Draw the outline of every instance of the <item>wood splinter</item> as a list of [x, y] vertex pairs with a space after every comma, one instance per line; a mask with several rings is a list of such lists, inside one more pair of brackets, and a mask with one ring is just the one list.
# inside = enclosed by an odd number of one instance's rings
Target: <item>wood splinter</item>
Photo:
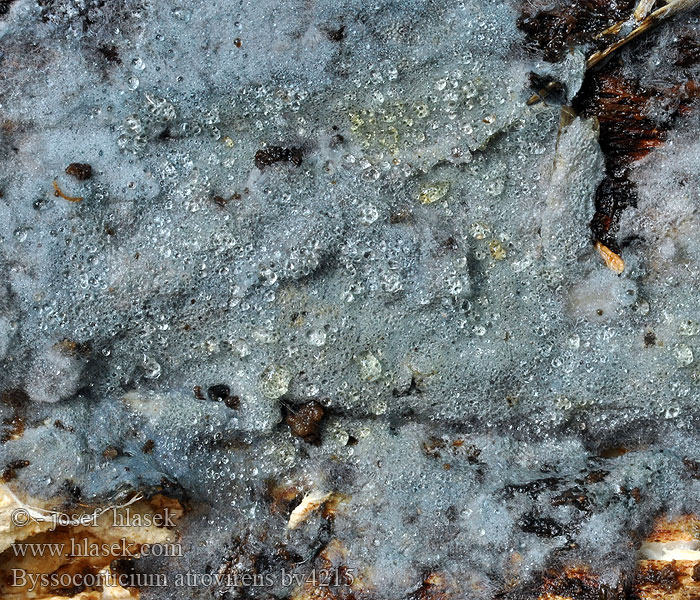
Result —
[[607, 267], [619, 275], [624, 271], [625, 263], [621, 257], [599, 241], [595, 241], [595, 248]]
[[[636, 26], [622, 37], [603, 50], [595, 53], [588, 58], [585, 68], [589, 69], [629, 42], [670, 17], [692, 9], [700, 4], [700, 0], [667, 0], [664, 6], [648, 14], [654, 3], [643, 0], [639, 0], [631, 20]], [[627, 22], [621, 22], [614, 25], [603, 32], [603, 36], [610, 34], [618, 35], [624, 28]]]
[[70, 202], [74, 202], [75, 203], [80, 202], [84, 199], [81, 197], [76, 197], [67, 195], [61, 191], [58, 184], [56, 180], [53, 181], [54, 194], [56, 197], [60, 197]]
[[312, 491], [303, 498], [301, 502], [292, 512], [289, 519], [287, 529], [296, 529], [316, 510], [320, 508], [323, 504], [331, 498], [333, 494], [332, 492], [325, 493], [318, 491]]
[[[691, 10], [700, 5], [700, 0], [666, 0], [662, 7], [652, 11], [656, 0], [638, 0], [634, 12], [625, 20], [615, 23], [593, 37], [597, 40], [620, 37], [603, 49], [595, 52], [586, 59], [586, 70], [589, 70], [634, 39], [643, 34], [662, 22], [674, 16]], [[531, 106], [538, 103], [546, 97], [552, 90], [545, 87], [534, 94], [527, 100], [527, 105]]]

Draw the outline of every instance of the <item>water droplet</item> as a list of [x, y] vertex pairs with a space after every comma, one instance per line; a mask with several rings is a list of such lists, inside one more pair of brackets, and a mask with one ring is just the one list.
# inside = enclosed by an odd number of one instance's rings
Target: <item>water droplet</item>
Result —
[[376, 381], [381, 377], [382, 371], [382, 366], [379, 360], [370, 352], [365, 352], [358, 357], [359, 372], [361, 379], [368, 381]]
[[319, 347], [325, 345], [327, 336], [325, 332], [321, 329], [314, 328], [308, 332], [307, 337], [309, 344], [315, 346]]
[[151, 380], [154, 380], [159, 378], [161, 374], [161, 365], [153, 358], [145, 354], [143, 356], [143, 360], [144, 378]]
[[261, 374], [259, 382], [260, 388], [264, 396], [271, 399], [276, 399], [287, 393], [292, 376], [288, 370], [281, 366], [273, 364], [267, 367]]
[[674, 346], [673, 353], [679, 365], [684, 366], [690, 365], [694, 359], [693, 351], [688, 345], [683, 343], [679, 343]]
[[419, 195], [419, 201], [423, 204], [431, 204], [444, 198], [448, 193], [450, 189], [450, 182], [444, 181], [435, 182], [421, 188]]

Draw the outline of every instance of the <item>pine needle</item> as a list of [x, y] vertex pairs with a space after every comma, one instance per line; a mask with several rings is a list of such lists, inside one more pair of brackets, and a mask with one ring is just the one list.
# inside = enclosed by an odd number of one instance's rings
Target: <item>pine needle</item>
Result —
[[[669, 18], [692, 9], [700, 4], [700, 0], [669, 0], [667, 4], [648, 15], [643, 17], [653, 4], [645, 0], [640, 0], [631, 19], [616, 24], [606, 30], [602, 35], [614, 34], [619, 35], [623, 32], [621, 37], [604, 49], [595, 53], [588, 58], [586, 65], [588, 70], [634, 39]], [[631, 31], [625, 32], [630, 22], [636, 25]]]

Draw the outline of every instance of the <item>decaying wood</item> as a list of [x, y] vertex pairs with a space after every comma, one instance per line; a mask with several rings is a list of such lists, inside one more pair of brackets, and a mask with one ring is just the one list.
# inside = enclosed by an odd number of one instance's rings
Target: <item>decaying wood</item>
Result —
[[646, 18], [652, 10], [656, 0], [639, 0], [634, 12], [635, 21], [639, 22]]
[[610, 34], [619, 35], [623, 32], [621, 37], [602, 50], [595, 53], [588, 58], [586, 65], [588, 70], [634, 39], [670, 17], [692, 9], [700, 4], [700, 0], [671, 0], [664, 6], [651, 13], [640, 21], [637, 19], [654, 4], [645, 0], [640, 0], [631, 21], [637, 25], [631, 31], [625, 32], [625, 26], [629, 22], [620, 22], [607, 29], [602, 36]]
[[290, 529], [295, 529], [301, 525], [314, 511], [318, 509], [327, 501], [331, 498], [332, 492], [325, 493], [318, 491], [312, 491], [303, 498], [301, 503], [294, 509], [290, 516], [287, 527]]
[[[633, 13], [626, 19], [613, 24], [595, 36], [596, 40], [613, 39], [606, 47], [593, 53], [586, 61], [586, 70], [590, 69], [595, 66], [634, 39], [643, 34], [662, 22], [678, 14], [686, 12], [700, 5], [700, 0], [668, 0], [664, 6], [650, 13], [656, 0], [639, 0]], [[539, 90], [528, 99], [527, 105], [534, 105], [544, 99], [552, 90], [547, 87]], [[554, 82], [549, 85], [554, 87]]]
[[624, 261], [621, 257], [599, 241], [595, 241], [595, 248], [607, 267], [618, 275], [624, 271], [625, 265]]

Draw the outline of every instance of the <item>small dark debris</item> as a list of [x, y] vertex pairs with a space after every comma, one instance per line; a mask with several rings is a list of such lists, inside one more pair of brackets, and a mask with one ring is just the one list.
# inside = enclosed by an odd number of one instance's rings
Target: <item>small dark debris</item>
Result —
[[301, 438], [308, 443], [314, 443], [318, 442], [320, 433], [320, 426], [324, 413], [323, 407], [317, 401], [311, 401], [298, 409], [296, 412], [289, 412], [286, 417], [285, 421], [290, 428], [293, 435]]
[[644, 344], [646, 348], [651, 347], [656, 345], [657, 338], [656, 337], [655, 333], [652, 331], [647, 331], [644, 336]]
[[35, 199], [32, 204], [33, 209], [39, 211], [43, 211], [49, 208], [52, 203], [51, 199], [46, 197]]
[[240, 397], [236, 395], [230, 395], [224, 399], [224, 404], [229, 408], [235, 410], [240, 407]]
[[601, 470], [595, 470], [587, 474], [583, 481], [586, 484], [590, 484], [597, 483], [605, 479], [609, 473], [609, 471]]
[[16, 470], [22, 469], [28, 467], [30, 464], [30, 462], [26, 460], [13, 460], [6, 465], [0, 478], [2, 481], [7, 482], [15, 479], [17, 475]]
[[105, 45], [98, 48], [99, 53], [109, 62], [121, 64], [121, 60], [116, 46], [109, 46]]
[[267, 166], [280, 162], [290, 162], [297, 167], [301, 165], [303, 152], [300, 148], [285, 148], [278, 146], [271, 146], [263, 150], [257, 151], [254, 160], [257, 168], [263, 170]]
[[553, 96], [559, 99], [564, 97], [566, 93], [566, 86], [562, 83], [551, 76], [547, 75], [541, 75], [534, 72], [529, 72], [529, 80], [530, 86], [539, 98], [543, 99], [547, 97]]
[[194, 386], [193, 391], [193, 392], [195, 399], [201, 400], [205, 400], [205, 398], [203, 394], [201, 386]]
[[446, 448], [447, 444], [445, 440], [439, 437], [432, 436], [423, 444], [423, 448], [426, 455], [431, 458], [440, 458], [441, 454], [438, 450]]
[[75, 431], [73, 427], [69, 426], [66, 426], [62, 421], [57, 419], [53, 422], [54, 427], [60, 430], [69, 432], [71, 433]]
[[62, 483], [61, 489], [67, 494], [68, 498], [74, 502], [78, 502], [81, 498], [82, 492], [81, 488], [71, 480], [67, 479]]
[[700, 462], [686, 457], [683, 460], [683, 464], [686, 469], [687, 475], [689, 477], [692, 479], [700, 479]]
[[223, 208], [225, 208], [228, 202], [229, 201], [225, 198], [217, 195], [213, 197], [213, 201], [219, 206]]
[[465, 439], [457, 439], [451, 442], [441, 437], [431, 436], [423, 445], [423, 449], [426, 455], [431, 458], [439, 458], [443, 457], [456, 459], [465, 458], [470, 464], [475, 465], [480, 464], [479, 458], [482, 451], [477, 446], [470, 444], [465, 444]]
[[[24, 418], [20, 413], [24, 413], [24, 407], [20, 404], [16, 404], [14, 405], [15, 414], [11, 417], [6, 418], [2, 420], [2, 425], [8, 429], [4, 430], [0, 429], [0, 444], [21, 438], [24, 433], [25, 423]], [[3, 402], [5, 399], [5, 395], [3, 392]]]
[[608, 459], [617, 458], [622, 456], [630, 451], [630, 449], [623, 446], [604, 447], [600, 452], [599, 455], [602, 458]]
[[0, 437], [0, 443], [4, 443], [13, 439], [17, 439], [23, 435], [25, 427], [24, 419], [17, 415], [16, 415], [11, 418], [4, 418], [2, 424], [8, 427], [8, 430], [3, 433]]
[[633, 499], [638, 504], [641, 500], [641, 493], [638, 487], [633, 488], [629, 489], [624, 486], [621, 486], [620, 491], [620, 495], [626, 498]]
[[264, 573], [271, 572], [274, 568], [276, 562], [276, 557], [273, 557], [265, 553], [261, 553], [254, 557], [253, 564], [253, 569], [255, 573]]
[[108, 460], [112, 460], [116, 458], [120, 455], [120, 450], [117, 448], [113, 446], [108, 446], [103, 452], [103, 457]]
[[308, 315], [308, 311], [302, 311], [300, 312], [295, 312], [291, 314], [290, 319], [291, 323], [296, 326], [300, 326], [303, 324], [304, 320]]
[[[229, 386], [222, 384], [217, 384], [209, 387], [207, 390], [207, 395], [210, 400], [217, 402], [222, 402], [229, 408], [234, 409], [238, 409], [240, 405], [240, 399], [237, 395], [232, 395]], [[203, 400], [203, 397], [198, 398]], [[201, 387], [200, 389], [200, 395], [201, 393]]]
[[207, 390], [207, 395], [210, 400], [218, 402], [222, 401], [230, 395], [230, 389], [228, 385], [222, 384], [211, 385]]
[[451, 236], [440, 242], [437, 252], [437, 256], [444, 256], [449, 253], [457, 250], [459, 246], [457, 242], [454, 237]]
[[564, 526], [553, 519], [548, 517], [540, 517], [532, 513], [524, 515], [518, 522], [518, 525], [521, 530], [527, 533], [533, 533], [539, 537], [548, 538], [556, 537], [564, 534], [565, 530]]
[[54, 348], [66, 356], [75, 357], [86, 357], [91, 353], [92, 349], [91, 344], [88, 342], [82, 343], [67, 339], [64, 339], [54, 345]]
[[479, 458], [481, 454], [481, 449], [474, 445], [470, 444], [466, 445], [463, 439], [459, 439], [452, 442], [451, 448], [454, 455], [459, 456], [461, 455], [466, 457], [469, 463], [473, 465], [480, 464]]
[[290, 549], [284, 544], [280, 544], [277, 550], [277, 554], [280, 558], [280, 559], [293, 566], [300, 563], [304, 562], [304, 557], [294, 551]]
[[155, 442], [151, 439], [148, 439], [144, 444], [142, 448], [143, 453], [146, 454], [151, 454], [155, 446]]
[[699, 63], [700, 63], [700, 42], [692, 36], [684, 36], [679, 39], [677, 46], [677, 55], [673, 65], [684, 68], [691, 67]]
[[31, 401], [28, 395], [24, 390], [17, 388], [4, 390], [0, 396], [0, 400], [5, 404], [18, 408], [24, 407], [25, 405]]
[[345, 36], [345, 26], [341, 26], [341, 27], [335, 30], [331, 30], [327, 31], [327, 36], [330, 41], [339, 42], [343, 40]]
[[544, 491], [557, 489], [562, 484], [564, 480], [558, 477], [549, 477], [531, 481], [523, 484], [513, 484], [505, 486], [503, 491], [507, 499], [515, 496], [515, 494], [526, 494], [531, 497], [534, 497]]
[[302, 499], [301, 489], [291, 485], [280, 485], [272, 480], [266, 480], [265, 499], [270, 503], [270, 510], [272, 514], [280, 514], [289, 517], [294, 508], [299, 505]]
[[91, 177], [92, 171], [91, 165], [83, 163], [70, 163], [65, 170], [66, 174], [70, 175], [81, 181], [89, 179]]
[[579, 488], [575, 487], [565, 490], [560, 494], [552, 498], [551, 503], [555, 507], [559, 506], [570, 505], [582, 511], [586, 511], [590, 507], [590, 502], [584, 491]]
[[454, 522], [458, 519], [459, 515], [459, 510], [454, 505], [450, 505], [445, 512], [446, 517], [449, 522]]
[[412, 221], [412, 215], [410, 211], [402, 209], [391, 214], [390, 219], [390, 224], [398, 224], [407, 223]]
[[3, 17], [8, 14], [9, 11], [11, 6], [15, 1], [16, 0], [0, 0], [0, 17]]

